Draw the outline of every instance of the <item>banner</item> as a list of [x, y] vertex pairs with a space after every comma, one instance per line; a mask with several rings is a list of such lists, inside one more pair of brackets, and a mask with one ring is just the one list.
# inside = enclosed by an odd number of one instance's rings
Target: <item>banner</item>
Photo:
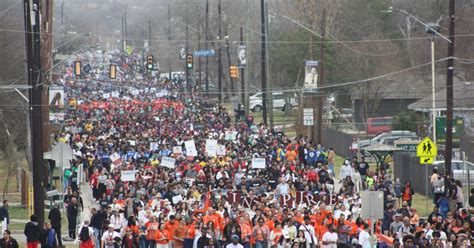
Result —
[[210, 139], [206, 139], [205, 152], [206, 150], [207, 156], [213, 157], [217, 156], [217, 152], [218, 146], [217, 140]]
[[236, 131], [226, 131], [225, 134], [225, 140], [236, 140], [237, 138], [237, 136], [238, 132]]
[[115, 154], [110, 155], [110, 159], [114, 165], [118, 165], [122, 163], [122, 160], [119, 154], [117, 153], [113, 153]]
[[304, 89], [307, 90], [314, 90], [317, 88], [318, 82], [318, 71], [319, 61], [305, 61], [305, 72]]
[[64, 87], [60, 86], [52, 86], [50, 87], [49, 88], [49, 101], [50, 109], [58, 110], [64, 108], [65, 100], [66, 96], [64, 91]]
[[173, 196], [172, 199], [172, 203], [175, 204], [180, 203], [178, 202], [182, 201], [182, 196], [180, 195], [176, 195], [178, 196]]
[[264, 158], [253, 158], [252, 161], [252, 169], [265, 169], [266, 167], [266, 159]]
[[114, 98], [119, 98], [120, 96], [120, 92], [116, 91], [115, 91], [111, 93], [111, 96]]
[[104, 99], [107, 99], [111, 97], [111, 94], [109, 93], [104, 93], [103, 96]]
[[155, 151], [158, 150], [159, 146], [157, 142], [151, 142], [150, 145], [150, 149], [151, 151]]
[[238, 48], [238, 67], [241, 68], [245, 68], [247, 63], [246, 52], [246, 46], [244, 45], [240, 45]]
[[182, 147], [180, 146], [174, 146], [173, 149], [173, 154], [182, 154], [183, 152], [182, 151]]
[[136, 171], [134, 170], [130, 171], [121, 171], [121, 180], [125, 182], [126, 181], [135, 181], [135, 175]]
[[220, 156], [225, 156], [226, 154], [226, 147], [223, 145], [218, 145], [216, 154]]
[[171, 168], [169, 169], [173, 169], [175, 168], [175, 164], [176, 160], [173, 158], [166, 157], [162, 157], [162, 160], [160, 165], [164, 167]]
[[194, 157], [198, 155], [195, 145], [195, 144], [194, 140], [187, 140], [189, 141], [185, 141], [186, 156], [189, 156]]
[[[336, 194], [327, 194], [318, 192], [314, 192], [296, 191], [296, 197], [292, 197], [290, 194], [286, 195], [280, 195], [278, 198], [278, 202], [281, 206], [296, 207], [302, 204], [306, 204], [306, 206], [317, 206], [323, 203], [330, 205], [336, 204], [338, 202], [338, 198]], [[235, 202], [239, 203], [245, 208], [250, 208], [259, 203], [261, 203], [261, 196], [252, 196], [252, 197], [245, 195], [243, 197], [241, 192], [235, 191], [237, 192], [227, 192], [227, 203], [232, 204]]]

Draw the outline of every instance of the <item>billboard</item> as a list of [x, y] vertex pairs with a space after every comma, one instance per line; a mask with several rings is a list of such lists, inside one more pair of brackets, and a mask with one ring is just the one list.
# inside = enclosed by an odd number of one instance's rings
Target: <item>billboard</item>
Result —
[[247, 63], [246, 52], [246, 46], [244, 45], [240, 45], [238, 48], [238, 67], [241, 68], [245, 68]]

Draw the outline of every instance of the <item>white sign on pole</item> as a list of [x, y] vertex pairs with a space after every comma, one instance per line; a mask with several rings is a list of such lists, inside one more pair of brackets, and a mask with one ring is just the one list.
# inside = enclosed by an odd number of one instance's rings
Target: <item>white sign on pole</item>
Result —
[[266, 167], [266, 159], [264, 158], [253, 158], [252, 161], [252, 169], [265, 169]]
[[187, 140], [189, 141], [185, 141], [186, 156], [189, 156], [194, 157], [198, 155], [196, 149], [194, 140]]
[[175, 167], [175, 163], [177, 161], [173, 158], [166, 157], [162, 157], [161, 166], [166, 167], [172, 169], [176, 168]]
[[225, 140], [236, 140], [238, 132], [236, 131], [226, 131], [225, 134]]
[[182, 147], [180, 146], [174, 146], [173, 149], [173, 153], [176, 154], [182, 154]]
[[172, 199], [173, 204], [176, 204], [180, 202], [181, 200], [182, 202], [182, 196], [180, 195], [176, 195], [178, 196], [173, 196]]
[[303, 122], [304, 126], [313, 126], [314, 124], [314, 117], [313, 108], [304, 108], [303, 115]]
[[120, 94], [121, 93], [117, 91], [113, 91], [111, 94], [112, 97], [115, 98], [119, 98]]
[[217, 140], [210, 139], [206, 139], [206, 144], [205, 148], [206, 148], [207, 155], [213, 157], [217, 155], [217, 153], [218, 145]]
[[135, 181], [135, 175], [136, 171], [134, 170], [130, 170], [132, 171], [121, 171], [121, 180], [124, 181]]
[[226, 154], [226, 147], [223, 145], [218, 145], [216, 154], [220, 156], [225, 156]]
[[157, 142], [151, 142], [150, 145], [150, 149], [151, 151], [155, 151], [158, 150], [159, 146]]

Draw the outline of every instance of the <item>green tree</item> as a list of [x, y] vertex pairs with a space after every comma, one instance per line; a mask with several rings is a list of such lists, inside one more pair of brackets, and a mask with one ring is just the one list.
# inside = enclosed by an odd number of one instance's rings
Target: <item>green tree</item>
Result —
[[418, 132], [419, 128], [419, 126], [425, 123], [426, 119], [424, 115], [418, 112], [417, 112], [409, 110], [399, 113], [398, 115], [394, 116], [394, 119], [392, 124], [392, 128], [395, 130], [410, 130], [408, 131]]

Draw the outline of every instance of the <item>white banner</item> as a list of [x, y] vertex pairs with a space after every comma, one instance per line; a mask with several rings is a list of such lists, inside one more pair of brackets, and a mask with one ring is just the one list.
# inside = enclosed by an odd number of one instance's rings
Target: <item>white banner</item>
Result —
[[225, 156], [226, 154], [226, 147], [223, 145], [218, 145], [217, 150], [217, 155], [221, 156]]
[[206, 139], [206, 143], [205, 150], [207, 154], [207, 156], [209, 156], [213, 157], [217, 155], [217, 153], [218, 145], [217, 140], [210, 139]]
[[155, 151], [158, 150], [159, 146], [157, 142], [151, 142], [150, 145], [150, 149], [151, 151]]
[[182, 147], [180, 146], [174, 146], [173, 149], [173, 153], [176, 154], [182, 154]]
[[180, 195], [176, 195], [178, 196], [173, 196], [172, 199], [173, 204], [176, 204], [180, 202], [181, 200], [182, 202], [182, 196]]
[[166, 157], [162, 157], [161, 166], [173, 169], [175, 168], [175, 164], [176, 160], [173, 158]]
[[266, 167], [266, 159], [264, 158], [253, 158], [252, 161], [252, 169], [265, 169]]
[[187, 140], [189, 141], [185, 141], [186, 156], [189, 156], [194, 157], [198, 155], [196, 149], [194, 140]]
[[134, 170], [130, 171], [121, 171], [121, 180], [124, 181], [135, 181], [135, 175], [136, 171]]
[[109, 93], [104, 93], [103, 96], [104, 99], [107, 99], [111, 97], [111, 94]]
[[120, 92], [116, 91], [115, 91], [111, 93], [111, 96], [114, 98], [119, 98], [120, 96]]
[[225, 140], [236, 140], [238, 132], [236, 131], [226, 131], [225, 134]]

